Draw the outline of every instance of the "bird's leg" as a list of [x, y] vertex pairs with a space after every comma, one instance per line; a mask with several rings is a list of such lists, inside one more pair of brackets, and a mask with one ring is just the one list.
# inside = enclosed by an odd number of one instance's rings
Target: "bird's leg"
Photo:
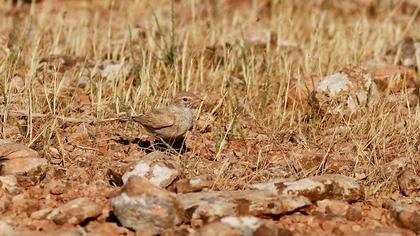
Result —
[[164, 145], [160, 147], [163, 148], [168, 152], [174, 154], [179, 154], [178, 149], [177, 151], [177, 147], [174, 147], [174, 143], [175, 145], [177, 141], [172, 139], [171, 140], [167, 140], [161, 139], [161, 144], [162, 144]]
[[[150, 146], [153, 152], [158, 151], [159, 145], [160, 144], [158, 140], [155, 136], [154, 139], [150, 142]], [[160, 137], [159, 140], [162, 140]], [[156, 142], [158, 141], [158, 143]]]
[[186, 136], [183, 136], [181, 140], [180, 138], [177, 142], [179, 143], [180, 141], [179, 149], [178, 149], [180, 154], [182, 154], [186, 149]]

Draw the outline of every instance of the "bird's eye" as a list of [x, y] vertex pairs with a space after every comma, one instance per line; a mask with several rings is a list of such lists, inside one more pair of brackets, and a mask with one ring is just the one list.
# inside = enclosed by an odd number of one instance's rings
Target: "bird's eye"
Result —
[[188, 98], [185, 97], [181, 99], [184, 101], [185, 102], [189, 101], [188, 100]]

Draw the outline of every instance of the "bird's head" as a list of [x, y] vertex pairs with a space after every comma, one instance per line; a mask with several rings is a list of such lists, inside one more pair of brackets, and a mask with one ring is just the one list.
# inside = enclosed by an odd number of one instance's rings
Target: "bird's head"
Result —
[[196, 109], [200, 104], [203, 100], [202, 97], [194, 93], [190, 92], [182, 92], [178, 94], [177, 95], [173, 100], [173, 104], [180, 107], [184, 107], [194, 109]]

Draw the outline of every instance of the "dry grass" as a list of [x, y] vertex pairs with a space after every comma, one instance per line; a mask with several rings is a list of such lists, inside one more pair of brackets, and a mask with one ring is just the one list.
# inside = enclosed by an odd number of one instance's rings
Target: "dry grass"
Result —
[[[420, 38], [420, 23], [417, 12], [404, 15], [400, 6], [379, 5], [373, 15], [363, 8], [351, 13], [314, 6], [297, 1], [272, 1], [268, 4], [254, 0], [251, 7], [241, 3], [233, 6], [216, 1], [103, 1], [44, 1], [53, 3], [26, 5], [20, 11], [10, 4], [1, 4], [0, 14], [5, 15], [0, 22], [0, 60], [2, 126], [2, 138], [11, 138], [27, 144], [38, 150], [46, 150], [52, 145], [60, 150], [77, 123], [65, 122], [57, 117], [100, 121], [108, 118], [123, 117], [138, 114], [165, 103], [178, 91], [185, 90], [197, 91], [208, 97], [199, 114], [212, 113], [215, 119], [210, 132], [204, 133], [193, 130], [186, 140], [190, 150], [180, 158], [187, 169], [187, 175], [210, 173], [215, 176], [214, 189], [244, 188], [251, 183], [281, 176], [300, 177], [325, 173], [341, 173], [352, 176], [364, 175], [369, 194], [393, 190], [382, 170], [384, 164], [398, 157], [405, 156], [413, 160], [411, 167], [418, 173], [419, 159], [420, 107], [407, 107], [405, 102], [393, 103], [386, 100], [387, 93], [380, 94], [380, 102], [352, 114], [337, 115], [325, 114], [314, 114], [314, 108], [307, 100], [291, 99], [295, 83], [311, 83], [309, 79], [334, 73], [349, 65], [359, 65], [368, 60], [380, 58], [389, 46], [407, 36]], [[88, 137], [82, 142], [93, 147], [115, 135], [133, 138], [143, 132], [138, 125], [131, 122], [97, 122], [88, 127]], [[107, 59], [132, 66], [131, 74], [120, 73], [111, 80], [103, 79], [97, 71]], [[51, 55], [62, 55], [68, 58], [60, 63], [41, 67], [43, 60]], [[100, 153], [101, 165], [99, 171], [114, 165], [115, 159]], [[29, 113], [28, 119], [19, 119], [8, 114], [19, 109]], [[271, 40], [264, 40], [257, 46], [250, 36], [259, 37], [271, 31]], [[13, 75], [21, 75], [25, 84], [15, 86]], [[77, 83], [84, 75], [88, 82], [86, 88], [78, 88]], [[52, 115], [44, 118], [31, 117], [37, 113]], [[66, 163], [73, 161], [70, 154]]]

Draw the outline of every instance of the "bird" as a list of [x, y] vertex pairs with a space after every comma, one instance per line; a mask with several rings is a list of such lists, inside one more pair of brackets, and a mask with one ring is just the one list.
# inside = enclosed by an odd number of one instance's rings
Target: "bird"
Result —
[[201, 96], [191, 92], [181, 92], [174, 97], [172, 101], [168, 106], [156, 109], [133, 118], [134, 121], [139, 123], [151, 134], [156, 138], [160, 138], [166, 141], [177, 141], [184, 138], [185, 133], [193, 126], [193, 117], [195, 109], [200, 105], [203, 100]]

